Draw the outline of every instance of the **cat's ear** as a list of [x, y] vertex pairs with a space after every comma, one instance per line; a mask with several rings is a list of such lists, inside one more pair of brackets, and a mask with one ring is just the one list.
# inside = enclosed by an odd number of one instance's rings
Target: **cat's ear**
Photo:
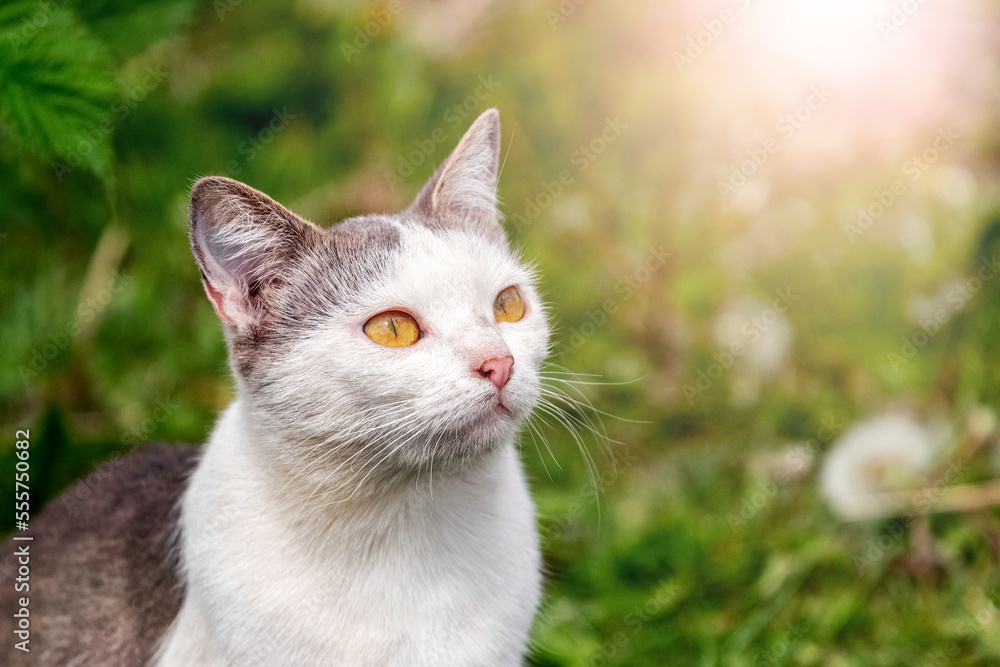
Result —
[[501, 233], [497, 208], [497, 186], [500, 150], [500, 133], [499, 114], [496, 109], [489, 109], [479, 116], [462, 138], [455, 149], [423, 188], [408, 210], [432, 220], [439, 225], [476, 228], [489, 233]]
[[222, 177], [206, 177], [196, 182], [192, 190], [189, 220], [189, 231], [192, 250], [201, 271], [203, 286], [218, 315], [225, 324], [243, 332], [262, 324], [269, 314], [268, 296], [277, 287], [303, 251], [317, 241], [321, 233], [320, 228], [296, 215], [263, 193], [231, 179]]

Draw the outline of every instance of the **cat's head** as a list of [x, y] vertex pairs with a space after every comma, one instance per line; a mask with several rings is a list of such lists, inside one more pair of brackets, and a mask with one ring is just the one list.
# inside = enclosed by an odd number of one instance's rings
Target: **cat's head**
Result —
[[478, 118], [408, 209], [398, 214], [358, 216], [326, 229], [313, 225], [253, 188], [223, 177], [204, 178], [193, 186], [189, 237], [207, 293], [226, 329], [231, 364], [253, 427], [287, 449], [273, 454], [282, 458], [342, 461], [353, 456], [354, 467], [380, 460], [383, 467], [416, 467], [428, 462], [476, 456], [510, 441], [541, 395], [539, 370], [548, 348], [548, 327], [532, 274], [511, 250], [499, 221], [496, 192], [500, 138], [498, 113], [491, 109]]

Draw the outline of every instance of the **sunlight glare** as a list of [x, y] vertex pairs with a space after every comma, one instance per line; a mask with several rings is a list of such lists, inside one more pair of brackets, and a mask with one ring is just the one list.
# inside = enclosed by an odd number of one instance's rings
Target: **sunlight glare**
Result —
[[877, 24], [882, 14], [881, 3], [868, 0], [771, 0], [763, 3], [751, 15], [758, 44], [781, 61], [828, 80], [835, 81], [858, 74], [874, 59], [884, 46]]

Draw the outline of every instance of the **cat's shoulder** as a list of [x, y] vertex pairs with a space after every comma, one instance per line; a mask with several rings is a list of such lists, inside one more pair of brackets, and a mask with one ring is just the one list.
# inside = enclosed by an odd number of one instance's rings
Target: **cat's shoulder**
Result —
[[[66, 664], [82, 657], [83, 664], [140, 665], [148, 660], [152, 648], [179, 610], [183, 594], [176, 568], [175, 532], [178, 514], [178, 504], [201, 449], [186, 446], [151, 444], [106, 462], [51, 501], [39, 515], [33, 518], [28, 531], [19, 531], [5, 540], [0, 569], [0, 603], [3, 609], [19, 609], [22, 596], [29, 600], [31, 664]], [[29, 657], [7, 640], [0, 649], [0, 664], [17, 664]], [[0, 619], [0, 635], [13, 638], [18, 620], [6, 613]], [[29, 572], [25, 582], [19, 582], [24, 559]]]

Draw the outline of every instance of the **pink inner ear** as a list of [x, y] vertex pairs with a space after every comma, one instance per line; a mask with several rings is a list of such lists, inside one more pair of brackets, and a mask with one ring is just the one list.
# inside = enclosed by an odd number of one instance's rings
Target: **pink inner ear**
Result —
[[226, 311], [226, 298], [222, 291], [218, 290], [210, 284], [208, 280], [203, 280], [202, 282], [207, 295], [212, 303], [216, 313], [225, 324], [235, 326], [237, 321]]

